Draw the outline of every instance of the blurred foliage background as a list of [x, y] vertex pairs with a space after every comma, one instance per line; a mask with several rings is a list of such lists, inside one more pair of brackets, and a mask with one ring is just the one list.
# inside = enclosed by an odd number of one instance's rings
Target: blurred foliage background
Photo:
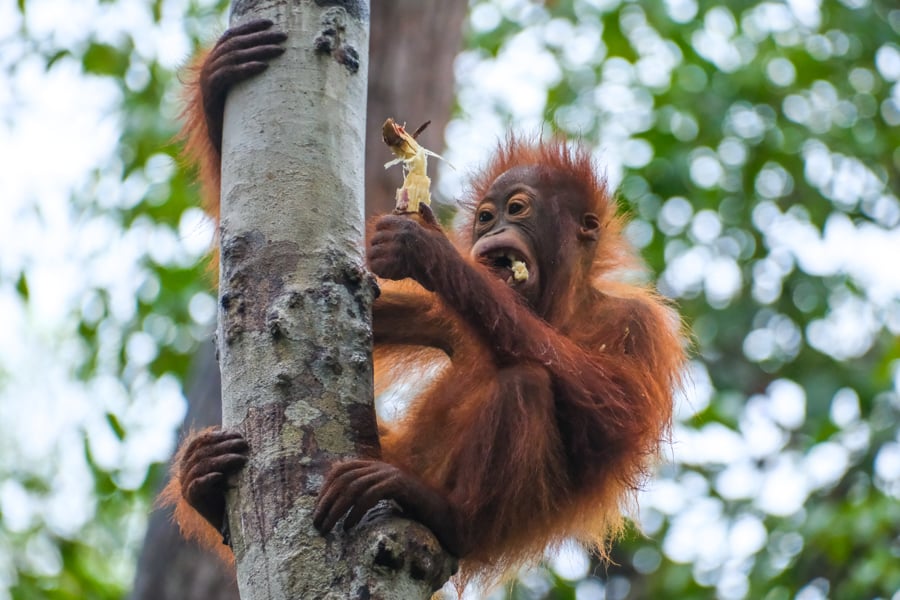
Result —
[[[482, 159], [505, 129], [558, 131], [590, 141], [633, 222], [627, 229], [665, 294], [675, 299], [695, 337], [689, 384], [680, 401], [669, 459], [641, 496], [640, 529], [614, 549], [615, 565], [603, 567], [571, 548], [494, 595], [518, 599], [762, 598], [766, 600], [900, 598], [900, 343], [900, 201], [900, 10], [893, 0], [560, 1], [472, 0], [465, 47], [456, 62], [457, 107], [446, 132], [447, 158], [461, 169], [443, 172], [439, 191], [451, 202], [467, 167]], [[45, 103], [79, 107], [83, 94], [99, 117], [87, 123], [80, 139], [43, 142], [26, 187], [0, 172], [0, 308], [0, 598], [120, 598], [127, 595], [155, 484], [185, 409], [181, 390], [193, 352], [207, 339], [216, 310], [203, 260], [211, 229], [196, 208], [197, 191], [177, 159], [178, 67], [195, 48], [223, 29], [226, 2], [187, 0], [127, 1], [19, 0], [0, 9], [0, 131], [9, 139], [24, 139]], [[62, 164], [86, 165], [57, 190], [42, 179]], [[4, 170], [20, 150], [4, 148]]]

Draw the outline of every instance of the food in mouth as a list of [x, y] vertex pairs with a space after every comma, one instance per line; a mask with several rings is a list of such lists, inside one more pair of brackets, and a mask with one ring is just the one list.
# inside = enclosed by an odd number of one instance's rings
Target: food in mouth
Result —
[[527, 266], [523, 261], [515, 260], [512, 262], [511, 269], [513, 273], [513, 277], [515, 281], [519, 282], [526, 281], [529, 275], [528, 271]]
[[505, 270], [509, 270], [512, 274], [506, 279], [507, 283], [520, 283], [528, 280], [529, 274], [527, 265], [515, 252], [508, 250], [500, 250], [488, 253], [486, 257], [491, 268], [496, 271]]

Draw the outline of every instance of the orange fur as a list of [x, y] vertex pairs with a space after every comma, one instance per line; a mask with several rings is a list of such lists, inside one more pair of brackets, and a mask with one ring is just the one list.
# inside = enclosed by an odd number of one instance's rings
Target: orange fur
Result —
[[198, 179], [201, 186], [201, 196], [203, 209], [218, 223], [220, 211], [221, 159], [220, 152], [211, 140], [205, 113], [201, 83], [201, 72], [209, 52], [200, 52], [186, 69], [186, 81], [183, 94], [184, 109], [181, 114], [183, 126], [179, 137], [184, 143], [183, 155], [187, 163], [196, 166]]

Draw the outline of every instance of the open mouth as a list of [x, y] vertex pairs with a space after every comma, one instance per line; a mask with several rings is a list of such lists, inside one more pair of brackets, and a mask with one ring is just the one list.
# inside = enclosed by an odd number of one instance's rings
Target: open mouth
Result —
[[486, 252], [479, 258], [493, 271], [499, 275], [501, 279], [506, 275], [506, 282], [511, 285], [519, 284], [527, 281], [529, 274], [527, 264], [524, 257], [515, 250], [507, 248], [500, 248]]

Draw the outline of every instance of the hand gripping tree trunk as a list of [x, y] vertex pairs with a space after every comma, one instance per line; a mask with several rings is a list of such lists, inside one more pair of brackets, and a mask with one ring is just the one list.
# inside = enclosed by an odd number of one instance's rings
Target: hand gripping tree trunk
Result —
[[[222, 155], [220, 309], [217, 336], [223, 391], [223, 425], [241, 432], [251, 445], [250, 460], [228, 497], [228, 521], [237, 563], [238, 584], [243, 600], [311, 598], [425, 598], [449, 576], [449, 561], [429, 533], [413, 522], [392, 520], [354, 529], [350, 534], [321, 537], [312, 527], [310, 516], [319, 486], [330, 460], [358, 453], [360, 443], [376, 444], [372, 398], [370, 306], [375, 288], [362, 259], [363, 221], [363, 160], [369, 7], [365, 0], [238, 0], [232, 7], [232, 26], [253, 18], [269, 18], [288, 34], [287, 51], [262, 75], [231, 91], [225, 115]], [[370, 431], [370, 439], [360, 439], [358, 431]]]

